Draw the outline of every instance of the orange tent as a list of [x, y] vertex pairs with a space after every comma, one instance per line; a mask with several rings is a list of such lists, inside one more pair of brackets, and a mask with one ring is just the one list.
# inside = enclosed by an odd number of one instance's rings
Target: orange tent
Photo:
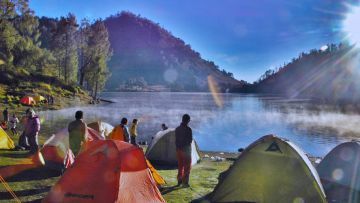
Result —
[[108, 139], [114, 140], [125, 141], [125, 137], [123, 128], [119, 125], [117, 125], [117, 126], [113, 128], [112, 132], [109, 134]]
[[148, 167], [147, 166], [143, 151], [139, 148], [128, 143], [114, 140], [96, 140], [88, 143], [86, 149], [77, 157], [75, 162], [72, 167], [68, 168], [64, 174], [60, 179], [53, 187], [43, 201], [52, 203], [61, 202], [144, 202], [165, 202], [159, 191]]
[[30, 106], [36, 104], [35, 100], [31, 97], [29, 96], [25, 96], [20, 99], [20, 103], [24, 105], [28, 105]]

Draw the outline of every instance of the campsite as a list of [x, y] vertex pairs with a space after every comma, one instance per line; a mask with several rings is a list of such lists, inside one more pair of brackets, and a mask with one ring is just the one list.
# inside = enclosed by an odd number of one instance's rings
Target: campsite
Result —
[[360, 0], [300, 0], [294, 1], [220, 0], [121, 0], [0, 0], [0, 202], [97, 203], [193, 202], [198, 203], [227, 202], [262, 203], [360, 203], [360, 29]]

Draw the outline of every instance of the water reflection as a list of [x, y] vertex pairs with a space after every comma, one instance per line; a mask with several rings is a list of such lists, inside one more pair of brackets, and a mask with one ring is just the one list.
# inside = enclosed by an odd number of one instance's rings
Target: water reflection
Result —
[[85, 118], [87, 122], [102, 120], [114, 125], [120, 122], [121, 117], [126, 117], [131, 120], [135, 118], [140, 119], [139, 128], [139, 140], [149, 140], [160, 128], [161, 123], [165, 123], [170, 127], [175, 127], [179, 124], [182, 114], [189, 113], [192, 117], [191, 126], [199, 145], [202, 150], [237, 151], [238, 148], [246, 146], [263, 135], [272, 133], [277, 134], [290, 140], [297, 144], [307, 152], [316, 156], [322, 156], [337, 144], [346, 140], [357, 139], [360, 133], [359, 123], [360, 119], [359, 114], [351, 114], [341, 113], [328, 107], [313, 104], [307, 100], [287, 100], [280, 97], [248, 94], [221, 94], [223, 105], [220, 109], [215, 103], [211, 94], [205, 93], [107, 93], [102, 96], [117, 103], [111, 104], [72, 108], [56, 111], [43, 111], [39, 115], [45, 119], [44, 125], [50, 134], [66, 126], [66, 123], [73, 119], [75, 111], [80, 109], [85, 112]]

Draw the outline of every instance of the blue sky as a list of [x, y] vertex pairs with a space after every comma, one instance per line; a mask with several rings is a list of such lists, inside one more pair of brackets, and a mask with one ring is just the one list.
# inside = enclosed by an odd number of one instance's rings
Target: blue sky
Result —
[[344, 37], [341, 26], [345, 15], [349, 10], [349, 5], [358, 5], [359, 0], [176, 0], [80, 0], [30, 0], [30, 6], [38, 16], [58, 17], [63, 16], [70, 12], [75, 14], [80, 19], [86, 17], [90, 19], [104, 18], [122, 11], [129, 11], [147, 18], [159, 24], [166, 29], [189, 44], [192, 48], [200, 53], [204, 59], [213, 61], [222, 68], [234, 73], [236, 78], [251, 82], [257, 79], [268, 69], [273, 69], [299, 55], [300, 52], [314, 48], [318, 48], [328, 43], [339, 43]]

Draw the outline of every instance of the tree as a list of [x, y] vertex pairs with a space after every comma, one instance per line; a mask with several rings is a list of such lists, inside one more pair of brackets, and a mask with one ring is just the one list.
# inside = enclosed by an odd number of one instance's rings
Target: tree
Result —
[[108, 39], [108, 32], [102, 20], [97, 20], [90, 26], [90, 30], [89, 35], [87, 39], [88, 44], [87, 45], [87, 50], [83, 52], [89, 55], [84, 57], [89, 59], [88, 65], [86, 67], [84, 76], [93, 93], [93, 95], [96, 99], [98, 91], [104, 88], [105, 83], [107, 79], [110, 74], [108, 70], [107, 63], [111, 56], [110, 43]]

